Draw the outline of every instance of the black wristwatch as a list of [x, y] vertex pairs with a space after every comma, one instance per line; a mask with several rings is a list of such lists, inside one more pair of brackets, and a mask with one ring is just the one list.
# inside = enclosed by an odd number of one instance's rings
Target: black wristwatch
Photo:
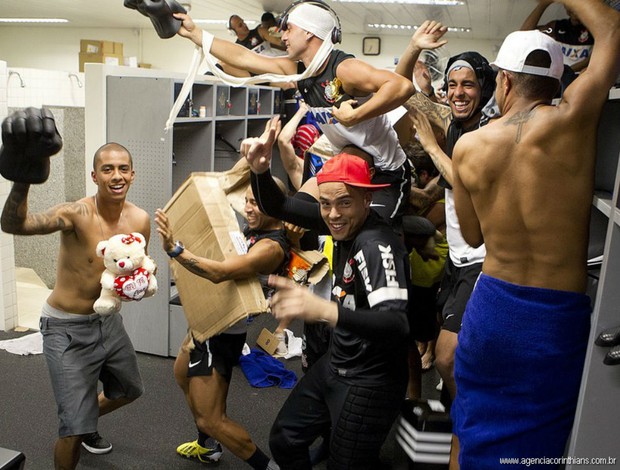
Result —
[[183, 244], [178, 240], [177, 240], [173, 249], [172, 250], [167, 252], [167, 254], [170, 258], [174, 258], [178, 256], [183, 252], [185, 248]]

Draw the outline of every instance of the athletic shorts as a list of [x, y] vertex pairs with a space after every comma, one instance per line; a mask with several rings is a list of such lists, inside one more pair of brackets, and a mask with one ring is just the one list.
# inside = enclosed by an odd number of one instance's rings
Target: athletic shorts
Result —
[[[98, 395], [98, 379], [102, 382], [104, 395], [109, 399], [129, 398], [134, 399], [140, 396], [144, 390], [138, 367], [136, 353], [124, 328], [121, 314], [102, 315], [96, 314], [85, 315], [67, 314], [44, 304], [40, 327], [43, 338], [43, 351], [47, 362], [53, 390], [58, 407], [59, 425], [59, 436], [63, 437], [87, 434], [96, 431], [99, 416]], [[59, 313], [65, 318], [54, 318], [47, 315]]]
[[439, 288], [439, 282], [430, 287], [411, 286], [411, 298], [409, 304], [409, 309], [411, 332], [412, 337], [417, 341], [424, 342], [435, 340], [438, 334], [437, 303], [437, 295]]
[[456, 333], [460, 332], [464, 312], [469, 299], [482, 268], [482, 263], [477, 263], [462, 267], [456, 267], [448, 255], [445, 265], [445, 274], [442, 281], [438, 298], [438, 307], [442, 313], [443, 321], [442, 329]]
[[231, 380], [233, 367], [239, 363], [239, 359], [246, 339], [247, 333], [240, 334], [219, 334], [201, 343], [195, 342], [195, 347], [189, 352], [189, 364], [187, 377], [205, 376], [211, 376], [213, 368], [228, 382]]
[[382, 184], [389, 183], [390, 186], [373, 192], [371, 207], [388, 222], [396, 226], [397, 233], [402, 233], [402, 218], [405, 208], [409, 202], [409, 195], [411, 191], [410, 181], [411, 173], [411, 168], [407, 159], [399, 169], [395, 170], [380, 170], [375, 167], [375, 174], [372, 180], [372, 184]]

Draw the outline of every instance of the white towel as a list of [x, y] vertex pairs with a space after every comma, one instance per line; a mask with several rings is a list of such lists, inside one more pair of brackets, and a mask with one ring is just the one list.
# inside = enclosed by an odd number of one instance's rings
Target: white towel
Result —
[[285, 359], [289, 359], [293, 357], [302, 356], [302, 338], [298, 337], [295, 337], [292, 331], [288, 329], [284, 330], [288, 337], [288, 353], [284, 357]]
[[39, 331], [22, 337], [8, 340], [0, 341], [0, 349], [3, 349], [10, 353], [19, 355], [42, 354], [43, 350], [42, 334]]

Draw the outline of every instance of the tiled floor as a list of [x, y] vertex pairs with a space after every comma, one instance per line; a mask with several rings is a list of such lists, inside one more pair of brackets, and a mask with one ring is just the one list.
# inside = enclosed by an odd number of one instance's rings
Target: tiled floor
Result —
[[39, 330], [39, 320], [41, 312], [41, 307], [51, 292], [43, 282], [32, 269], [24, 268], [16, 268], [16, 280], [18, 313], [18, 326], [34, 330]]

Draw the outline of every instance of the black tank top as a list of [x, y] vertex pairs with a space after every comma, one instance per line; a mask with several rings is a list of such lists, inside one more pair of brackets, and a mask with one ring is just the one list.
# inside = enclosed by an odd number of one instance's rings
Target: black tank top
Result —
[[[327, 65], [323, 71], [319, 75], [298, 81], [298, 88], [303, 97], [305, 102], [311, 107], [331, 107], [338, 101], [343, 98], [345, 94], [340, 81], [336, 76], [336, 71], [339, 64], [344, 60], [354, 58], [354, 56], [339, 50], [333, 50], [330, 54]], [[300, 62], [298, 66], [298, 73], [302, 73], [306, 67]]]
[[[290, 243], [285, 229], [281, 229], [268, 231], [258, 230], [252, 230], [245, 226], [244, 231], [248, 247], [248, 251], [259, 241], [266, 238], [276, 241], [281, 247], [285, 255], [283, 261], [273, 273], [273, 274], [284, 275], [288, 266], [290, 255]], [[260, 282], [266, 298], [270, 298], [271, 290], [267, 284], [269, 274], [259, 274], [257, 276]]]

